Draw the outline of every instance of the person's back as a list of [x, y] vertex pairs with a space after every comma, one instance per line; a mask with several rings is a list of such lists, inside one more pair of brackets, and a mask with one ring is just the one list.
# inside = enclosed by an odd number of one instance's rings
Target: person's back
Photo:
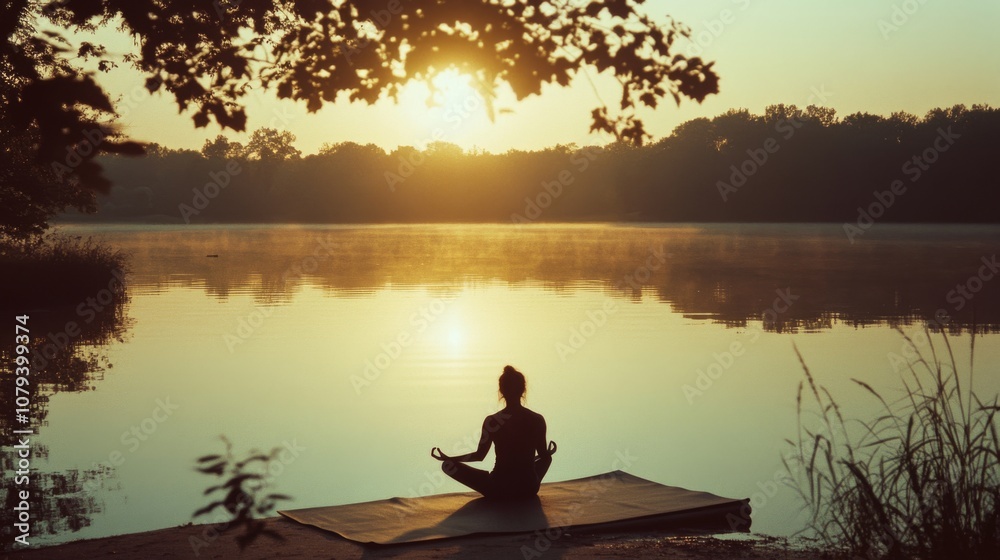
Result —
[[496, 462], [492, 474], [498, 484], [509, 492], [518, 494], [525, 493], [532, 494], [536, 492], [540, 481], [535, 466], [537, 450], [545, 448], [545, 423], [542, 416], [520, 405], [512, 405], [491, 416], [498, 427], [493, 436], [495, 447]]

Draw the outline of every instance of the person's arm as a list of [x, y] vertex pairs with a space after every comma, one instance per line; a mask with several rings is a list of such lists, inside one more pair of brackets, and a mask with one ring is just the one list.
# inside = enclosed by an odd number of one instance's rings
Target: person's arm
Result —
[[540, 428], [534, 441], [534, 445], [537, 456], [542, 457], [552, 456], [556, 451], [556, 446], [555, 442], [549, 442], [548, 447], [546, 445], [546, 425], [544, 419], [540, 417]]
[[[492, 442], [491, 432], [487, 429], [488, 417], [482, 426], [481, 437], [477, 449], [473, 452], [453, 457], [448, 456], [436, 447], [431, 450], [432, 457], [442, 461], [449, 460], [457, 462], [475, 462], [482, 461], [488, 452]], [[437, 449], [438, 455], [433, 454]]]

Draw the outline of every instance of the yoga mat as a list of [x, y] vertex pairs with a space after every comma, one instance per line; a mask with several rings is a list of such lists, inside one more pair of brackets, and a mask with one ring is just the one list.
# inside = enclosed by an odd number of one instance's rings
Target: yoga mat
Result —
[[560, 482], [542, 483], [537, 499], [512, 502], [490, 501], [473, 492], [452, 493], [412, 498], [393, 498], [379, 501], [281, 511], [277, 513], [295, 521], [320, 528], [361, 543], [392, 544], [432, 540], [477, 534], [519, 533], [559, 527], [611, 528], [616, 529], [670, 527], [698, 529], [749, 530], [749, 501], [724, 498], [709, 493], [662, 485], [618, 470], [600, 475]]

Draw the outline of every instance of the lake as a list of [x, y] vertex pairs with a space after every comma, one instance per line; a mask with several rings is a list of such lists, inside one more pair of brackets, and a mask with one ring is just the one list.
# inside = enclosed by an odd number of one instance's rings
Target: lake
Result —
[[[753, 531], [789, 535], [804, 525], [794, 490], [781, 484], [782, 458], [796, 429], [796, 392], [804, 373], [792, 346], [797, 347], [815, 377], [839, 399], [847, 415], [873, 415], [876, 403], [851, 377], [899, 397], [904, 333], [916, 336], [939, 312], [959, 366], [967, 369], [974, 326], [976, 390], [992, 397], [1000, 388], [1000, 279], [986, 278], [1000, 242], [1000, 228], [983, 226], [876, 226], [850, 243], [839, 225], [590, 225], [212, 226], [64, 225], [64, 233], [95, 236], [129, 254], [128, 295], [117, 336], [82, 349], [98, 357], [85, 387], [51, 388], [37, 440], [47, 451], [34, 465], [57, 481], [91, 471], [77, 522], [43, 539], [54, 543], [186, 524], [194, 510], [208, 503], [202, 491], [216, 480], [193, 470], [197, 457], [224, 450], [219, 435], [228, 436], [238, 456], [253, 448], [287, 450], [270, 467], [273, 489], [294, 497], [283, 510], [462, 490], [457, 483], [443, 480], [429, 450], [438, 445], [447, 453], [467, 452], [475, 445], [483, 417], [498, 408], [497, 377], [506, 363], [521, 369], [528, 379], [527, 406], [545, 415], [550, 438], [560, 445], [547, 480], [572, 479], [620, 469], [660, 483], [753, 500]], [[943, 335], [932, 332], [931, 340], [940, 350]]]

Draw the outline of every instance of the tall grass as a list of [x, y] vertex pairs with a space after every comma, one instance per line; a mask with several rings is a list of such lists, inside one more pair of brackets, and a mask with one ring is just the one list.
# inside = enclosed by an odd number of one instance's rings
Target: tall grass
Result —
[[[863, 381], [851, 379], [879, 402], [882, 413], [873, 419], [846, 422], [836, 401], [825, 387], [818, 386], [796, 347], [806, 377], [798, 389], [798, 434], [791, 457], [784, 465], [797, 481], [797, 489], [812, 514], [809, 528], [829, 546], [846, 548], [852, 555], [873, 559], [994, 559], [1000, 557], [1000, 441], [997, 434], [998, 397], [984, 403], [972, 388], [975, 344], [974, 330], [967, 375], [961, 374], [947, 335], [942, 333], [944, 356], [926, 331], [929, 348], [927, 357], [905, 333], [903, 338], [917, 351], [902, 379], [906, 396], [892, 402]], [[803, 421], [816, 412], [818, 428], [806, 428]], [[807, 399], [819, 410], [807, 410]]]

